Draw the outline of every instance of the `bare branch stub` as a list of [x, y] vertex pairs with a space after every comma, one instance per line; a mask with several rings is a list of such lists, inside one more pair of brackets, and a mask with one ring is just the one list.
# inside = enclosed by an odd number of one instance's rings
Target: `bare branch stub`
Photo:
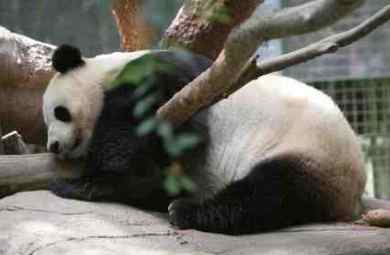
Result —
[[30, 149], [29, 149], [27, 144], [24, 142], [22, 136], [16, 131], [14, 131], [1, 137], [1, 142], [3, 143], [4, 149], [4, 154], [18, 155], [29, 154], [31, 153]]

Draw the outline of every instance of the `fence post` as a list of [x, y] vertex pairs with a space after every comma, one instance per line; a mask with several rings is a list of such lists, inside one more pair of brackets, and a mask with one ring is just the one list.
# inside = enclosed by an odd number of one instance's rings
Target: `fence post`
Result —
[[0, 122], [0, 155], [3, 155], [4, 153], [4, 149], [2, 139], [1, 140], [3, 133], [2, 135], [2, 130], [1, 119]]

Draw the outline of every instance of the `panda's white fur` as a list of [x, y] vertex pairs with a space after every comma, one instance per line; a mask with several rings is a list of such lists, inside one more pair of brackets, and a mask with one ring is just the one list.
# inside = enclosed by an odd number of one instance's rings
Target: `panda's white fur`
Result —
[[[270, 73], [251, 82], [228, 98], [199, 113], [196, 117], [196, 121], [207, 126], [210, 140], [205, 157], [195, 172], [203, 172], [198, 183], [205, 185], [200, 189], [206, 197], [215, 193], [233, 181], [241, 179], [249, 173], [256, 162], [279, 155], [292, 153], [304, 155], [312, 160], [312, 164], [318, 165], [316, 174], [325, 181], [329, 193], [336, 192], [340, 194], [348, 193], [353, 195], [348, 203], [342, 195], [334, 197], [340, 208], [347, 209], [350, 213], [357, 206], [359, 198], [363, 191], [365, 183], [365, 175], [360, 146], [357, 137], [350, 127], [342, 113], [332, 100], [325, 94], [305, 84], [290, 78]], [[237, 119], [245, 120], [237, 125]], [[209, 178], [209, 183], [205, 183], [205, 177]]]
[[[325, 220], [350, 220], [358, 206], [366, 180], [361, 150], [356, 136], [340, 110], [329, 97], [314, 88], [290, 78], [272, 74], [263, 76], [251, 82], [231, 96], [200, 112], [193, 117], [192, 122], [206, 132], [208, 139], [206, 147], [187, 161], [188, 173], [198, 185], [197, 197], [202, 200], [210, 199], [233, 183], [245, 179], [255, 171], [260, 171], [265, 163], [292, 158], [291, 170], [303, 165], [298, 175], [304, 181], [317, 180], [311, 185], [326, 196], [329, 201], [324, 202], [327, 207]], [[43, 113], [48, 129], [48, 147], [55, 141], [59, 141], [61, 146], [60, 156], [73, 158], [80, 157], [86, 154], [94, 127], [102, 108], [103, 94], [108, 88], [103, 87], [111, 82], [127, 63], [149, 53], [145, 51], [130, 53], [117, 53], [84, 59], [86, 64], [64, 74], [56, 74], [49, 84], [44, 96]], [[194, 226], [177, 218], [178, 212], [189, 214], [187, 207], [175, 204], [169, 209], [173, 223], [182, 227], [193, 227], [203, 230], [228, 233], [243, 233], [259, 230], [253, 226], [243, 230], [234, 228], [224, 229], [202, 225]], [[66, 123], [56, 120], [53, 111], [59, 105], [69, 108], [73, 118], [72, 123]], [[81, 144], [74, 148], [77, 139], [81, 139]], [[232, 223], [224, 223], [225, 227]], [[278, 226], [271, 225], [270, 229]]]

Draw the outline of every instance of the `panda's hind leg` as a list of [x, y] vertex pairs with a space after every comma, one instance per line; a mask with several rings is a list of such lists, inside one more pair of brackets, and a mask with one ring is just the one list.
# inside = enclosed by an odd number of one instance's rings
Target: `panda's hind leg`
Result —
[[329, 198], [326, 193], [321, 190], [319, 180], [312, 176], [308, 175], [313, 164], [294, 156], [280, 156], [257, 164], [248, 176], [227, 186], [213, 197], [199, 204], [188, 200], [176, 200], [169, 206], [169, 215], [171, 223], [181, 229], [191, 228], [209, 232], [232, 234], [241, 234], [272, 230], [302, 223], [331, 220], [327, 212]]

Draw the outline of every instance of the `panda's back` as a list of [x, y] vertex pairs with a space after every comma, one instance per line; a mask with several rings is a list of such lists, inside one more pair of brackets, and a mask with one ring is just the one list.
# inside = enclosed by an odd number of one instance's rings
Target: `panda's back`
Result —
[[206, 196], [214, 193], [233, 181], [245, 177], [255, 165], [264, 160], [284, 154], [292, 154], [312, 160], [319, 166], [313, 173], [323, 178], [326, 183], [337, 176], [349, 178], [354, 183], [344, 183], [361, 193], [365, 182], [361, 152], [356, 136], [339, 109], [329, 97], [317, 90], [293, 79], [271, 74], [262, 77], [250, 83], [230, 96], [196, 115], [194, 121], [208, 135], [206, 150], [202, 150], [190, 167], [195, 178]]

